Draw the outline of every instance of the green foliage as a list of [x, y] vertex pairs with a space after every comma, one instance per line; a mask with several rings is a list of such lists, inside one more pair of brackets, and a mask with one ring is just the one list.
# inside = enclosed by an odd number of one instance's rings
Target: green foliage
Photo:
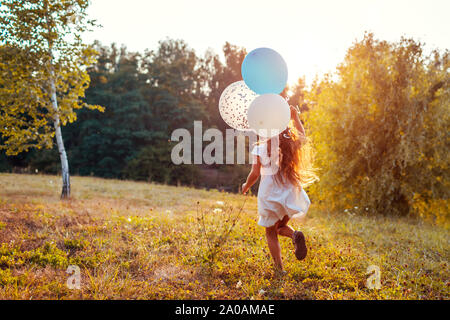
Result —
[[130, 160], [124, 170], [125, 177], [137, 180], [151, 181], [169, 184], [176, 184], [195, 185], [198, 181], [198, 169], [196, 166], [188, 165], [174, 165], [171, 160], [171, 151], [173, 144], [168, 142], [164, 142], [156, 145], [143, 148], [136, 157]]
[[[366, 34], [365, 38], [350, 48], [343, 63], [338, 68], [337, 79], [329, 75], [319, 83], [315, 83], [308, 97], [312, 111], [306, 113], [308, 128], [317, 149], [317, 164], [322, 170], [320, 183], [312, 187], [314, 197], [326, 203], [331, 208], [349, 209], [355, 207], [361, 212], [376, 212], [384, 214], [417, 214], [435, 217], [440, 221], [448, 220], [449, 172], [448, 168], [449, 130], [449, 65], [448, 52], [440, 56], [436, 51], [432, 57], [424, 57], [421, 44], [403, 38], [398, 44], [375, 40], [371, 34]], [[418, 213], [420, 200], [424, 206], [430, 205], [439, 200], [442, 208], [438, 211], [426, 210]]]
[[89, 103], [102, 105], [106, 107], [105, 113], [91, 112], [80, 110], [76, 114], [80, 121], [66, 127], [64, 131], [69, 151], [68, 155], [72, 165], [72, 172], [83, 175], [92, 175], [107, 177], [120, 177], [121, 172], [128, 160], [136, 154], [141, 146], [151, 143], [154, 134], [151, 130], [152, 114], [142, 93], [145, 89], [145, 78], [138, 72], [139, 62], [139, 56], [134, 53], [128, 53], [125, 48], [117, 49], [114, 45], [110, 48], [103, 47], [96, 43], [96, 49], [99, 53], [98, 63], [88, 71], [92, 80], [89, 88], [86, 92], [86, 99]]
[[14, 276], [9, 268], [4, 270], [0, 269], [0, 287], [11, 286], [23, 285], [24, 283], [24, 277], [22, 276]]
[[[102, 110], [101, 107], [86, 104], [80, 100], [89, 84], [89, 77], [85, 67], [94, 63], [95, 53], [91, 47], [83, 44], [80, 35], [95, 23], [87, 19], [86, 10], [89, 4], [88, 0], [73, 0], [61, 1], [49, 0], [37, 1], [29, 0], [25, 1], [5, 0], [0, 8], [0, 87], [0, 133], [3, 138], [0, 147], [9, 155], [14, 155], [32, 148], [51, 148], [56, 127], [76, 120], [75, 110], [83, 107]], [[56, 104], [51, 101], [56, 96]]]
[[57, 248], [55, 244], [50, 242], [46, 242], [43, 246], [31, 251], [28, 251], [24, 254], [26, 261], [37, 265], [42, 266], [50, 265], [56, 268], [60, 268], [62, 269], [68, 267], [67, 253]]
[[81, 250], [86, 248], [90, 245], [89, 244], [86, 240], [80, 239], [65, 239], [64, 242], [64, 246], [66, 249], [73, 250]]
[[[192, 129], [193, 120], [202, 120], [205, 127], [216, 127], [224, 131], [227, 127], [217, 111], [219, 98], [224, 88], [234, 81], [240, 80], [240, 65], [246, 54], [245, 49], [226, 43], [223, 48], [225, 63], [220, 62], [219, 56], [210, 51], [203, 57], [199, 57], [184, 41], [167, 39], [160, 42], [156, 49], [142, 54], [127, 51], [125, 47], [118, 48], [115, 44], [108, 48], [95, 41], [93, 49], [98, 55], [96, 63], [87, 69], [90, 80], [84, 100], [88, 105], [101, 105], [106, 107], [103, 113], [89, 111], [83, 108], [75, 110], [77, 121], [62, 127], [70, 163], [70, 173], [81, 175], [92, 175], [111, 178], [127, 178], [171, 183], [196, 184], [200, 177], [197, 169], [190, 166], [174, 166], [167, 158], [170, 154], [169, 146], [161, 147], [169, 141], [172, 130], [179, 128]], [[17, 166], [29, 172], [58, 173], [59, 169], [57, 149], [31, 152], [19, 157], [10, 157], [4, 167], [4, 171]], [[241, 181], [245, 179], [246, 166], [233, 170], [232, 166], [221, 165], [213, 165], [214, 170], [228, 171], [232, 180], [216, 181], [227, 189], [237, 191]], [[163, 150], [168, 152], [164, 155], [160, 155]], [[49, 125], [49, 135], [53, 134]]]
[[[141, 54], [129, 52], [123, 47], [119, 49], [114, 45], [109, 48], [96, 43], [95, 47], [99, 54], [97, 65], [89, 70], [92, 81], [85, 98], [89, 103], [105, 105], [107, 110], [102, 114], [79, 110], [77, 114], [80, 121], [66, 127], [64, 133], [67, 138], [69, 153], [73, 172], [83, 175], [93, 175], [105, 177], [124, 177], [148, 180], [151, 169], [156, 174], [155, 181], [164, 182], [168, 181], [176, 183], [177, 179], [171, 179], [164, 170], [169, 166], [171, 172], [175, 170], [182, 180], [187, 182], [186, 175], [191, 183], [193, 170], [189, 169], [186, 174], [180, 174], [183, 170], [166, 161], [163, 166], [158, 162], [160, 158], [154, 158], [152, 163], [148, 162], [151, 157], [144, 150], [155, 150], [167, 143], [173, 130], [179, 128], [191, 128], [194, 120], [205, 118], [204, 107], [200, 98], [201, 93], [200, 60], [190, 48], [182, 41], [168, 40], [161, 41], [157, 50], [148, 52], [143, 57]], [[164, 158], [170, 157], [170, 149], [166, 145]], [[146, 164], [141, 168], [136, 165], [142, 161]], [[163, 170], [154, 170], [149, 167], [159, 168]]]
[[55, 174], [59, 173], [60, 169], [60, 165], [58, 159], [59, 157], [57, 149], [55, 147], [51, 149], [38, 150], [40, 151], [35, 150], [31, 151], [26, 160], [31, 172], [38, 172], [51, 174]]
[[204, 106], [201, 99], [203, 95], [202, 91], [204, 83], [201, 76], [202, 72], [201, 60], [197, 57], [195, 53], [184, 41], [167, 39], [159, 42], [159, 46], [157, 50], [148, 52], [143, 63], [144, 69], [148, 70], [148, 79], [149, 87], [146, 91], [152, 112], [154, 116], [153, 121], [154, 131], [166, 133], [166, 136], [170, 136], [171, 132], [176, 129], [181, 127], [188, 128], [192, 127], [194, 120], [205, 119], [206, 114]]
[[20, 250], [20, 248], [4, 244], [0, 247], [0, 267], [6, 267], [8, 268], [29, 263], [41, 266], [51, 265], [56, 268], [62, 268], [67, 267], [68, 263], [67, 257], [67, 253], [57, 248], [55, 244], [51, 242], [45, 242], [42, 246], [32, 250], [24, 251]]

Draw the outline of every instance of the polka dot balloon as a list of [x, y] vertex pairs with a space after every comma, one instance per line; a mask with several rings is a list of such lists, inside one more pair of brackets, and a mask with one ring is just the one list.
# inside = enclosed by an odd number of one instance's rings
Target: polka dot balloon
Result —
[[244, 131], [251, 130], [248, 123], [247, 114], [249, 106], [258, 95], [250, 89], [247, 86], [244, 81], [238, 81], [229, 85], [223, 92], [219, 101], [219, 108], [220, 114], [224, 121], [231, 127], [235, 129]]

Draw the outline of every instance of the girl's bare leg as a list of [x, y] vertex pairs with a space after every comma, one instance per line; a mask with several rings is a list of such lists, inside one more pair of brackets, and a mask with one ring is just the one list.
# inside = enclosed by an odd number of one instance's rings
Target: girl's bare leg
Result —
[[278, 234], [287, 237], [292, 238], [293, 236], [294, 231], [291, 227], [287, 225], [288, 220], [289, 222], [289, 217], [287, 216], [285, 216], [282, 220], [277, 223], [276, 226], [278, 226], [277, 231]]
[[281, 248], [278, 239], [278, 234], [277, 230], [278, 228], [278, 224], [273, 225], [275, 226], [270, 227], [266, 227], [266, 237], [270, 253], [275, 263], [277, 269], [282, 270], [283, 270], [281, 255]]

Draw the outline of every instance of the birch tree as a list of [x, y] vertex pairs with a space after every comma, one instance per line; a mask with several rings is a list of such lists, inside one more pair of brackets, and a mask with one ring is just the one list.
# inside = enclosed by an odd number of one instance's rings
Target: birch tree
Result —
[[86, 107], [103, 111], [103, 107], [85, 104], [82, 99], [90, 80], [86, 69], [95, 62], [95, 50], [82, 42], [81, 35], [95, 25], [95, 21], [87, 19], [86, 10], [89, 4], [89, 0], [0, 0], [0, 133], [2, 137], [0, 148], [6, 150], [7, 155], [14, 155], [32, 148], [51, 148], [55, 139], [60, 157], [62, 177], [62, 198], [68, 198], [70, 194], [70, 185], [69, 166], [60, 126], [76, 120], [75, 109]]

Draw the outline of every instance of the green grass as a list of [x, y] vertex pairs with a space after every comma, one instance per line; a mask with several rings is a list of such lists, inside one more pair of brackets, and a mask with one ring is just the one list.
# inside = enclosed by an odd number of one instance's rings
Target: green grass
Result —
[[[288, 274], [282, 278], [275, 274], [264, 237], [264, 229], [256, 224], [257, 216], [256, 197], [248, 197], [241, 214], [239, 210], [246, 197], [239, 195], [181, 187], [83, 177], [72, 177], [73, 198], [69, 201], [59, 201], [60, 178], [55, 176], [0, 174], [0, 298], [5, 299], [449, 299], [449, 230], [419, 221], [405, 218], [357, 216], [350, 213], [329, 212], [313, 202], [305, 222], [292, 221], [291, 225], [302, 230], [306, 236], [310, 254], [303, 262], [295, 260], [292, 244], [286, 237], [281, 239], [284, 263]], [[69, 265], [78, 265], [81, 271], [81, 289], [69, 289], [66, 283], [69, 276], [65, 271]], [[381, 289], [366, 288], [367, 268], [371, 265], [379, 266], [381, 273]]]

